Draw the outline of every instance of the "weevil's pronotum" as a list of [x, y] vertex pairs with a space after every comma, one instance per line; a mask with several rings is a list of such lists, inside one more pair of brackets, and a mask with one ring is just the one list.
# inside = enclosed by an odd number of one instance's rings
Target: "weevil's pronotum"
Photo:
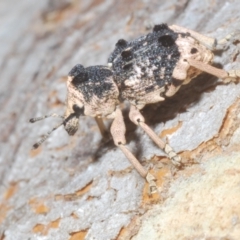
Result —
[[[155, 187], [154, 182], [154, 178], [139, 162], [126, 146], [125, 131], [125, 125], [119, 103], [126, 101], [130, 103], [129, 119], [135, 124], [141, 127], [156, 144], [164, 151], [174, 164], [178, 166], [181, 164], [181, 160], [171, 147], [158, 137], [145, 122], [140, 110], [147, 104], [164, 101], [166, 97], [170, 97], [174, 95], [182, 85], [189, 83], [192, 79], [204, 71], [220, 78], [225, 82], [236, 81], [240, 76], [240, 70], [235, 70], [227, 71], [211, 66], [214, 56], [213, 51], [218, 48], [230, 39], [229, 37], [220, 41], [200, 34], [196, 32], [175, 25], [170, 26], [163, 24], [154, 27], [152, 32], [129, 42], [121, 38], [116, 44], [114, 51], [111, 53], [106, 66], [92, 66], [86, 68], [79, 64], [74, 67], [69, 73], [67, 84], [67, 107], [61, 123], [49, 132], [38, 142], [33, 146], [36, 148], [56, 129], [62, 124], [69, 135], [74, 135], [78, 128], [80, 115], [95, 117], [102, 134], [104, 134], [104, 126], [101, 119], [104, 118], [114, 119], [110, 129], [115, 145], [119, 147], [143, 178], [146, 178], [153, 190]], [[42, 117], [30, 119], [30, 122], [35, 122], [50, 116], [58, 116], [57, 114], [53, 114]]]

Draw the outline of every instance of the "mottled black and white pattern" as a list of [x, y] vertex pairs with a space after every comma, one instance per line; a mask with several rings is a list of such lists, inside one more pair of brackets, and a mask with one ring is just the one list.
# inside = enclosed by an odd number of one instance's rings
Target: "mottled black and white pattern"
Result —
[[100, 99], [107, 96], [107, 95], [111, 95], [111, 91], [113, 87], [113, 82], [107, 80], [113, 75], [113, 74], [111, 70], [106, 67], [102, 66], [93, 66], [85, 68], [82, 65], [78, 64], [74, 67], [73, 67], [69, 74], [72, 78], [72, 85], [80, 92], [81, 92], [86, 102], [90, 102], [91, 101], [93, 96], [95, 96]]
[[184, 38], [187, 34], [177, 33], [172, 30], [165, 24], [163, 24], [154, 26], [153, 32], [129, 42], [121, 39], [117, 42], [114, 50], [108, 59], [108, 63], [112, 66], [114, 77], [120, 91], [121, 97], [124, 100], [135, 100], [143, 98], [147, 94], [154, 92], [165, 86], [170, 84], [173, 82], [172, 73], [180, 57], [180, 53], [176, 41], [179, 35]]

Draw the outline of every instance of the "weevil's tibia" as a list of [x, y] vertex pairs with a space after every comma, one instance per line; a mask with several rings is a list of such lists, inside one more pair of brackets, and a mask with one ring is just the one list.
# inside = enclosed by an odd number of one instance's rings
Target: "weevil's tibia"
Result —
[[222, 69], [219, 69], [217, 68], [202, 62], [193, 59], [189, 59], [186, 61], [190, 64], [189, 65], [215, 76], [222, 79], [224, 83], [234, 82], [239, 81], [240, 77], [240, 70], [232, 70], [226, 71]]
[[180, 165], [181, 167], [181, 160], [180, 156], [176, 154], [172, 148], [162, 140], [157, 135], [146, 123], [145, 125], [145, 120], [143, 116], [140, 112], [136, 107], [136, 106], [131, 105], [129, 115], [130, 120], [134, 123], [142, 128], [155, 143], [158, 147], [164, 151], [171, 160], [174, 165], [179, 167]]
[[95, 120], [98, 126], [100, 132], [103, 138], [106, 140], [109, 138], [109, 135], [107, 130], [103, 122], [103, 119], [98, 117], [95, 117]]
[[149, 184], [150, 192], [153, 193], [155, 192], [157, 188], [156, 186], [155, 179], [139, 162], [127, 147], [125, 146], [126, 142], [125, 136], [126, 130], [124, 121], [122, 113], [120, 109], [116, 109], [115, 113], [115, 117], [113, 121], [110, 129], [115, 145], [119, 147], [127, 158], [132, 164], [141, 176], [147, 180]]

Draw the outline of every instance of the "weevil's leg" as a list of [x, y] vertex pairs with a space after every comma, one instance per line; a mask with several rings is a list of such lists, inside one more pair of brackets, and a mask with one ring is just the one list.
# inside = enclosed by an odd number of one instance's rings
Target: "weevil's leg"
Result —
[[237, 30], [229, 34], [223, 38], [219, 40], [217, 40], [216, 48], [214, 49], [225, 49], [229, 46], [227, 45], [236, 42], [234, 41], [239, 41], [240, 37], [240, 30]]
[[171, 29], [177, 32], [190, 33], [190, 35], [203, 45], [207, 47], [208, 49], [213, 50], [215, 49], [217, 44], [217, 40], [214, 38], [208, 37], [192, 30], [182, 27], [175, 25], [170, 26]]
[[166, 93], [165, 92], [165, 96], [170, 97], [172, 96], [177, 92], [181, 85], [177, 86], [176, 86], [173, 84], [171, 84], [168, 89]]
[[108, 139], [109, 135], [108, 137], [108, 132], [103, 122], [103, 119], [98, 117], [95, 117], [95, 120], [97, 124], [101, 134], [104, 139]]
[[155, 143], [156, 145], [166, 153], [173, 163], [174, 165], [179, 166], [181, 165], [181, 158], [175, 153], [171, 147], [158, 137], [156, 133], [146, 124], [145, 125], [145, 120], [143, 116], [137, 108], [136, 106], [131, 105], [129, 115], [131, 121], [137, 125], [139, 125], [148, 135]]
[[210, 73], [210, 74], [222, 79], [223, 81], [223, 82], [227, 83], [232, 81], [234, 82], [239, 81], [240, 77], [240, 70], [232, 70], [226, 71], [222, 69], [219, 69], [208, 64], [204, 63], [203, 62], [192, 59], [187, 59], [186, 61], [192, 66], [205, 72]]
[[215, 38], [208, 37], [201, 34], [192, 30], [182, 27], [175, 25], [170, 26], [171, 29], [178, 32], [191, 33], [189, 34], [203, 45], [207, 47], [208, 49], [212, 50], [216, 50], [225, 49], [229, 43], [239, 40], [240, 36], [240, 31], [238, 30], [229, 34], [223, 38], [219, 40], [218, 40]]
[[128, 159], [139, 173], [139, 174], [147, 180], [149, 184], [151, 193], [155, 192], [157, 188], [156, 185], [154, 176], [151, 175], [139, 162], [135, 157], [129, 150], [125, 145], [126, 143], [125, 134], [126, 130], [124, 121], [121, 110], [120, 109], [116, 109], [116, 114], [110, 129], [115, 145], [119, 147]]

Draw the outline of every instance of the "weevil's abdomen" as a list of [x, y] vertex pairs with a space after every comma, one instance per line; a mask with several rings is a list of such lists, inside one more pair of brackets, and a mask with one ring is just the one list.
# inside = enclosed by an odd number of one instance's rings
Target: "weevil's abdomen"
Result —
[[67, 86], [68, 84], [68, 101], [67, 99], [68, 107], [67, 106], [68, 111], [65, 115], [72, 114], [68, 110], [73, 111], [73, 106], [76, 105], [81, 109], [83, 108], [83, 115], [95, 117], [96, 116], [101, 116], [105, 117], [115, 111], [116, 105], [120, 102], [118, 101], [119, 93], [118, 88], [116, 84], [113, 80], [113, 75], [112, 70], [105, 66], [95, 66], [84, 68], [82, 65], [78, 64], [70, 71]]
[[171, 84], [173, 80], [172, 75], [174, 69], [180, 57], [180, 53], [177, 46], [176, 41], [179, 35], [163, 24], [155, 26], [153, 32], [129, 42], [124, 41], [126, 40], [119, 40], [116, 45], [115, 49], [108, 59], [108, 61], [112, 66], [114, 73], [114, 78], [120, 90], [120, 93], [123, 100], [136, 101], [141, 101], [156, 102], [164, 99], [159, 95], [165, 91], [165, 86]]
[[145, 104], [158, 102], [164, 100], [165, 94], [171, 85], [176, 85], [177, 89], [190, 75], [195, 77], [200, 72], [198, 71], [188, 72], [189, 66], [184, 57], [192, 56], [201, 54], [201, 50], [198, 49], [197, 42], [188, 33], [178, 32], [174, 31], [165, 24], [163, 24], [154, 26], [153, 32], [129, 42], [122, 39], [117, 42], [114, 50], [108, 59], [108, 63], [112, 66], [114, 77], [120, 91], [120, 96], [122, 100], [128, 100], [133, 104], [141, 106], [144, 106]]

